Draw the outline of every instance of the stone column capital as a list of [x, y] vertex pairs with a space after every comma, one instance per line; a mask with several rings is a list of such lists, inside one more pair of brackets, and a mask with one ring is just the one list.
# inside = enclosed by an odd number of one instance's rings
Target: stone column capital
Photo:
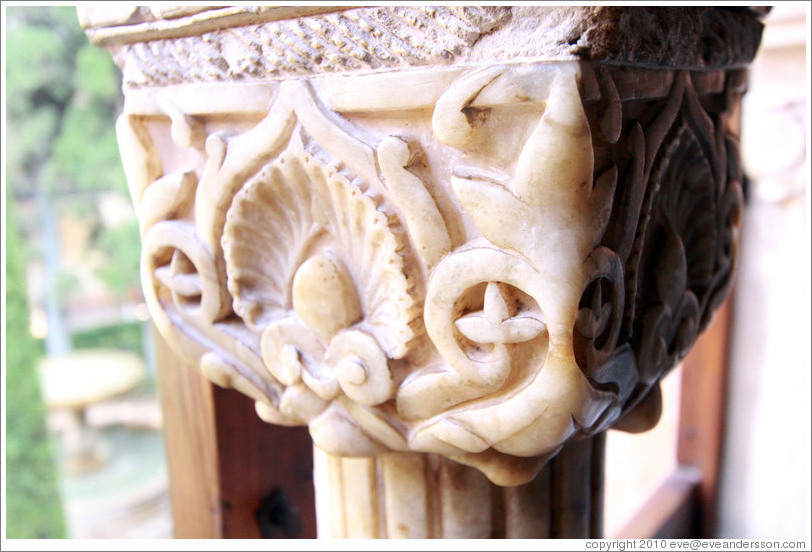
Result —
[[237, 389], [255, 399], [259, 416], [270, 423], [307, 425], [317, 447], [333, 456], [362, 457], [394, 452], [434, 453], [477, 468], [498, 485], [525, 484], [570, 441], [594, 435], [613, 425], [639, 431], [658, 418], [660, 380], [686, 353], [727, 293], [733, 273], [743, 201], [734, 117], [762, 28], [757, 10], [748, 8], [490, 7], [391, 6], [352, 8], [141, 8], [113, 14], [89, 9], [80, 15], [92, 40], [108, 48], [124, 73], [125, 110], [118, 123], [119, 142], [143, 237], [142, 279], [153, 320], [169, 342], [216, 384]]

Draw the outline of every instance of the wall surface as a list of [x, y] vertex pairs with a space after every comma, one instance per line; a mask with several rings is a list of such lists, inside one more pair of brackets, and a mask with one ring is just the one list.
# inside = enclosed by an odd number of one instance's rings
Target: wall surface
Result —
[[749, 91], [743, 106], [742, 154], [746, 172], [752, 180], [744, 226], [735, 305], [726, 441], [719, 508], [720, 538], [810, 539], [810, 295], [809, 168], [807, 145], [809, 127], [808, 98], [809, 67], [807, 50], [809, 7], [806, 3], [781, 3], [769, 14], [761, 48], [751, 68]]

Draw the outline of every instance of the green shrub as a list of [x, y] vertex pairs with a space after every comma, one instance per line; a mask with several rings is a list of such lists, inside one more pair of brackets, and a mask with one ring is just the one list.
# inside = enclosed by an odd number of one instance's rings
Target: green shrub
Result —
[[143, 350], [142, 339], [142, 322], [137, 321], [99, 327], [84, 331], [73, 333], [72, 338], [74, 349], [102, 348], [125, 350], [140, 354]]
[[10, 209], [11, 203], [7, 197], [7, 214], [5, 294], [6, 316], [5, 340], [6, 366], [6, 505], [7, 537], [13, 539], [21, 538], [30, 539], [61, 538], [66, 537], [66, 526], [59, 492], [58, 477], [54, 456], [54, 447], [46, 428], [44, 407], [35, 368], [37, 359], [43, 354], [43, 345], [29, 333], [26, 287], [24, 268], [25, 264], [24, 254]]

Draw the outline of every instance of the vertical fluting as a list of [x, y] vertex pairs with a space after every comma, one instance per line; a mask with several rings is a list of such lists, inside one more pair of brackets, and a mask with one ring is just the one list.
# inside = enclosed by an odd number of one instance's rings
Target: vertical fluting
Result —
[[338, 458], [316, 451], [317, 513], [321, 538], [600, 538], [602, 531], [602, 512], [604, 435], [572, 441], [529, 483], [514, 487], [500, 487], [493, 484], [479, 471], [436, 455], [417, 453], [391, 453], [369, 458]]
[[591, 454], [590, 473], [591, 484], [590, 493], [590, 533], [587, 538], [603, 538], [603, 517], [604, 495], [604, 469], [605, 447], [606, 435], [604, 431], [591, 438], [592, 446]]
[[551, 503], [550, 486], [550, 469], [546, 466], [534, 480], [521, 486], [504, 488], [505, 502], [506, 538], [531, 539], [543, 539], [550, 538], [550, 511]]
[[441, 504], [440, 511], [442, 522], [442, 538], [489, 538], [492, 531], [492, 512], [491, 489], [493, 485], [480, 471], [442, 458], [440, 465], [439, 491]]
[[384, 525], [387, 538], [431, 538], [433, 534], [431, 523], [430, 494], [433, 487], [427, 480], [427, 455], [418, 453], [390, 453], [379, 457], [383, 485]]

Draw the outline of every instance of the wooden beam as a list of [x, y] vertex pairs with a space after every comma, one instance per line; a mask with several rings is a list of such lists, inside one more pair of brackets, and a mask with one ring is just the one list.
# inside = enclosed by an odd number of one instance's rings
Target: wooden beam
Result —
[[638, 538], [687, 538], [695, 535], [698, 529], [699, 491], [702, 476], [698, 470], [688, 467], [678, 467], [649, 498], [630, 521], [613, 538], [625, 539]]
[[157, 331], [154, 331], [157, 361], [158, 392], [163, 412], [164, 435], [175, 538], [213, 539], [222, 537], [222, 522], [219, 497], [220, 484], [217, 466], [218, 461], [215, 422], [215, 409], [211, 384], [177, 357]]
[[158, 360], [159, 395], [162, 405], [175, 538], [316, 538], [315, 499], [312, 478], [313, 465], [312, 443], [307, 429], [272, 426], [261, 421], [254, 411], [253, 401], [237, 392], [216, 387], [203, 378], [196, 369], [178, 358], [156, 331], [155, 337]]
[[710, 538], [714, 535], [716, 524], [715, 512], [718, 490], [719, 472], [724, 432], [725, 400], [727, 381], [729, 336], [731, 326], [732, 300], [728, 299], [720, 308], [711, 324], [701, 336], [683, 363], [681, 401], [677, 456], [679, 464], [696, 467], [701, 474], [700, 493], [700, 514], [702, 521], [697, 536]]

